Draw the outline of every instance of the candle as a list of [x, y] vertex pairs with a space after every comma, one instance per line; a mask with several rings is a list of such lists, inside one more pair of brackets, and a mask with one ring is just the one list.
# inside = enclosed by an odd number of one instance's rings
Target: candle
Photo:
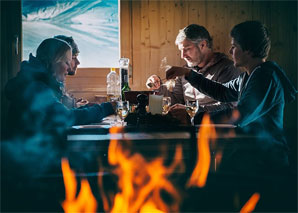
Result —
[[151, 113], [152, 114], [162, 114], [162, 104], [163, 96], [155, 95], [149, 95], [149, 110]]

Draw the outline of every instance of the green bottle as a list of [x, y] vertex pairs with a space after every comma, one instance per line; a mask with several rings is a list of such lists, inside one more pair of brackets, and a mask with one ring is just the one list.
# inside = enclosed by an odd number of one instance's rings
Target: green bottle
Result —
[[122, 100], [125, 100], [125, 94], [123, 94], [127, 91], [129, 91], [131, 90], [129, 86], [128, 68], [129, 63], [129, 59], [127, 58], [122, 58], [119, 60], [120, 66], [120, 71], [121, 79], [120, 77], [121, 85], [121, 92]]

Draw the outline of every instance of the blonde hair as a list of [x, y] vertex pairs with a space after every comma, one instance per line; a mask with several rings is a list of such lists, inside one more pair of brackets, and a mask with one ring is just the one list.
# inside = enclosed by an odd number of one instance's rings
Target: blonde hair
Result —
[[36, 53], [36, 57], [46, 68], [48, 72], [51, 72], [51, 64], [59, 61], [63, 59], [65, 56], [67, 52], [72, 50], [71, 46], [66, 42], [60, 39], [54, 38], [49, 38], [44, 40], [43, 40], [39, 46], [38, 47]]

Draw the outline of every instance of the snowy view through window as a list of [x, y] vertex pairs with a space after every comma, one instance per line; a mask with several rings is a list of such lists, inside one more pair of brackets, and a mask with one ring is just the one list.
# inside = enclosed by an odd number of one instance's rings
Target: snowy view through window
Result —
[[41, 41], [47, 38], [57, 35], [61, 35], [72, 36], [80, 49], [79, 59], [81, 63], [80, 67], [117, 67], [119, 58], [119, 35], [118, 6], [118, 0], [33, 0], [22, 0], [23, 47], [23, 60], [28, 60], [30, 52], [35, 56], [36, 50]]

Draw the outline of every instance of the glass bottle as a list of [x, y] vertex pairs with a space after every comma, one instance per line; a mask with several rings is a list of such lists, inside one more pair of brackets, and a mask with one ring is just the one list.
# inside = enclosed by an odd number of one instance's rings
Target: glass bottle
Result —
[[111, 68], [111, 70], [107, 76], [107, 101], [114, 101], [119, 100], [120, 96], [120, 86], [119, 75], [116, 73], [115, 68]]
[[121, 87], [121, 94], [122, 100], [126, 100], [125, 99], [124, 93], [131, 90], [129, 86], [129, 77], [128, 73], [129, 63], [129, 59], [127, 58], [120, 58], [119, 62], [120, 66], [120, 73], [121, 79], [120, 77]]

